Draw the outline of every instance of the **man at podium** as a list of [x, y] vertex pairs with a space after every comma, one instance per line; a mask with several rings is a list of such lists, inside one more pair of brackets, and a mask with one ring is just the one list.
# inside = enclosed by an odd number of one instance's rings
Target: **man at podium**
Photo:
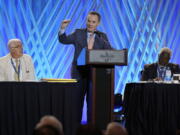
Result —
[[[59, 42], [63, 43], [64, 44], [73, 44], [75, 48], [75, 52], [74, 57], [72, 64], [71, 73], [71, 77], [74, 79], [78, 79], [81, 84], [82, 88], [82, 98], [81, 96], [82, 102], [82, 107], [80, 108], [83, 108], [83, 106], [84, 96], [88, 89], [88, 83], [89, 85], [88, 78], [88, 73], [87, 68], [85, 69], [84, 67], [84, 69], [77, 67], [77, 59], [79, 56], [79, 55], [84, 48], [89, 49], [112, 49], [107, 37], [106, 34], [97, 30], [97, 27], [100, 23], [101, 17], [99, 13], [95, 12], [89, 12], [87, 17], [86, 24], [86, 28], [82, 29], [76, 29], [72, 34], [68, 35], [66, 35], [65, 30], [71, 20], [63, 20], [61, 24], [60, 30], [58, 34]], [[82, 113], [82, 109], [81, 110], [81, 115]]]

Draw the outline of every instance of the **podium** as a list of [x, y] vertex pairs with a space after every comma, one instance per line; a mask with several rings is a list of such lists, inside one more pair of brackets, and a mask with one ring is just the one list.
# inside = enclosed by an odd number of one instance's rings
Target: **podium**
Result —
[[86, 66], [88, 69], [90, 73], [89, 82], [91, 84], [89, 90], [89, 104], [88, 108], [89, 113], [88, 114], [90, 119], [90, 123], [95, 125], [99, 128], [101, 129], [105, 129], [108, 123], [112, 121], [113, 121], [114, 100], [114, 66], [117, 65], [124, 66], [122, 65], [127, 65], [127, 53], [128, 53], [127, 49], [122, 49], [124, 50], [83, 50], [80, 55], [78, 59], [77, 64], [80, 66]]

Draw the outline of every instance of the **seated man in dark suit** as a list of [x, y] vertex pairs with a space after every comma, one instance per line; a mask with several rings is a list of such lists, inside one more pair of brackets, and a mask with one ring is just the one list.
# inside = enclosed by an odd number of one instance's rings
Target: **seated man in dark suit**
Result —
[[178, 64], [169, 63], [169, 61], [171, 57], [172, 53], [170, 49], [168, 48], [162, 48], [159, 54], [158, 61], [158, 62], [150, 64], [145, 65], [144, 68], [143, 73], [142, 71], [142, 76], [141, 80], [144, 81], [152, 80], [157, 81], [161, 81], [165, 80], [166, 75], [169, 74], [170, 74], [171, 78], [172, 77], [174, 73], [175, 74], [180, 72], [180, 69]]
[[[59, 41], [64, 44], [68, 45], [69, 44], [73, 44], [75, 49], [73, 63], [72, 61], [71, 73], [71, 77], [74, 79], [78, 79], [81, 85], [82, 89], [81, 98], [81, 109], [83, 106], [84, 96], [87, 91], [88, 94], [89, 84], [89, 69], [86, 67], [77, 67], [77, 59], [81, 52], [83, 48], [90, 49], [88, 50], [95, 49], [111, 49], [111, 46], [105, 33], [101, 32], [97, 30], [97, 26], [99, 25], [101, 18], [100, 14], [96, 12], [90, 12], [87, 17], [86, 24], [86, 28], [82, 29], [76, 29], [72, 34], [68, 35], [65, 34], [65, 30], [68, 25], [70, 22], [70, 20], [66, 20], [62, 21], [59, 33], [58, 32]], [[87, 93], [87, 100], [89, 100], [88, 95]], [[83, 112], [80, 112], [80, 116], [82, 113]]]

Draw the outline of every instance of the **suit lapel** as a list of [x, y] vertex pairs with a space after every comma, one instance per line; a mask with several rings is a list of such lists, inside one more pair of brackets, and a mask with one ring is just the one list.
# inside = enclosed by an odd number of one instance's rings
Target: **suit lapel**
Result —
[[87, 30], [85, 29], [83, 29], [82, 34], [82, 44], [83, 46], [81, 47], [86, 48], [88, 44], [87, 43]]
[[98, 40], [97, 39], [97, 35], [95, 35], [94, 46], [93, 44], [93, 49], [97, 49], [97, 44]]
[[6, 79], [9, 80], [13, 80], [14, 79], [13, 70], [11, 62], [11, 56], [12, 55], [8, 54], [6, 59], [7, 63], [7, 67], [6, 65], [7, 68], [5, 69], [6, 71], [5, 72], [7, 73], [6, 76], [7, 74]]
[[155, 63], [155, 69], [154, 67], [155, 71], [154, 72], [155, 76], [153, 77], [157, 77], [157, 73], [158, 63]]
[[101, 47], [100, 40], [97, 34], [96, 33], [95, 37], [93, 49], [100, 49]]

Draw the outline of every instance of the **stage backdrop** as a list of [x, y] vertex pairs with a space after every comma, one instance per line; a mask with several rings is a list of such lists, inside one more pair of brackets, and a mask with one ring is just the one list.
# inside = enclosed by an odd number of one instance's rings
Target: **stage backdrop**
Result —
[[102, 20], [99, 29], [107, 34], [113, 48], [118, 49], [127, 48], [129, 52], [128, 57], [128, 66], [124, 67], [116, 67], [115, 92], [123, 92], [125, 84], [132, 81], [138, 81], [140, 76], [140, 72], [145, 64], [157, 61], [158, 52], [162, 47], [166, 46], [172, 49], [173, 53], [171, 61], [180, 64], [180, 0], [0, 0], [0, 56], [4, 56], [8, 53], [7, 44], [8, 40], [12, 38], [20, 38], [24, 45], [24, 52], [32, 56], [34, 62], [37, 78], [70, 78], [70, 70], [74, 49], [72, 45], [66, 46], [58, 42], [58, 32], [60, 24], [63, 19], [71, 19], [71, 22], [67, 29], [67, 33], [71, 33], [77, 28], [85, 28], [86, 18], [89, 11], [96, 11], [100, 13], [102, 17]]

